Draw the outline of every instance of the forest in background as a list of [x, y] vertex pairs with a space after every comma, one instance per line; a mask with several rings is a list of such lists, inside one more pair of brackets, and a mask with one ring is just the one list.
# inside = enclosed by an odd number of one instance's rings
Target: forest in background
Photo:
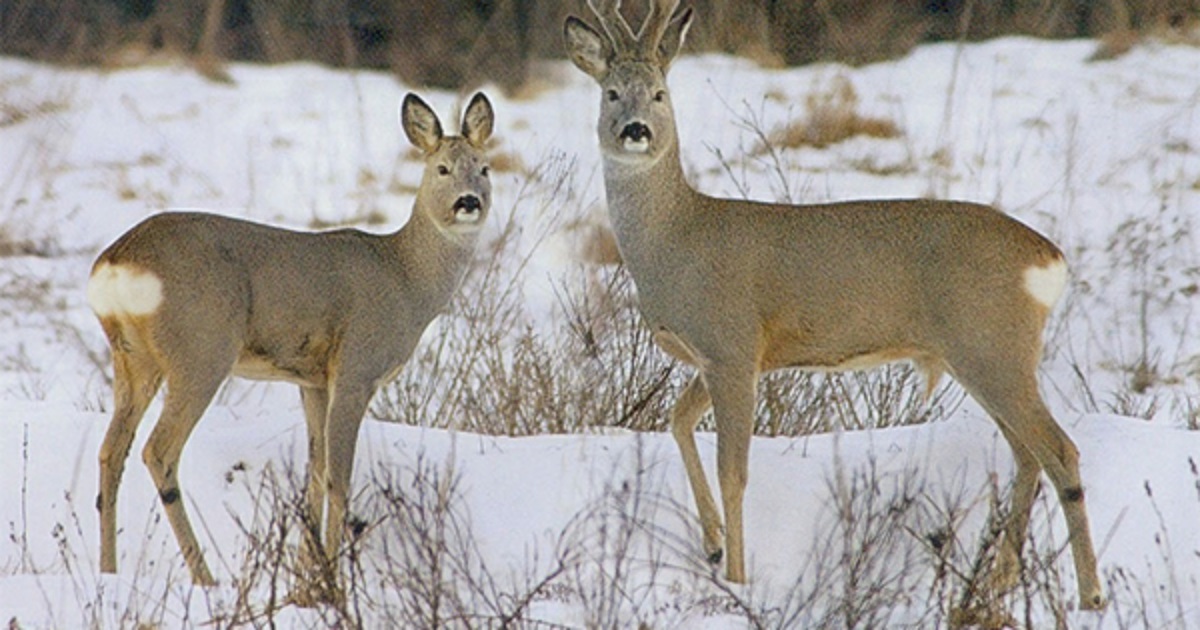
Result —
[[[0, 5], [0, 54], [78, 65], [124, 66], [164, 59], [186, 58], [216, 78], [224, 61], [276, 63], [303, 60], [339, 67], [387, 68], [408, 84], [457, 89], [491, 82], [512, 93], [528, 81], [532, 60], [562, 57], [561, 26], [566, 14], [590, 15], [583, 0], [4, 0]], [[859, 64], [893, 58], [926, 41], [973, 40], [1016, 34], [1050, 38], [1108, 37], [1119, 50], [1146, 33], [1193, 32], [1200, 17], [1199, 0], [691, 0], [699, 15], [688, 37], [692, 52], [723, 52], [749, 57], [766, 66], [793, 66], [822, 60]], [[647, 9], [642, 1], [628, 0], [623, 8], [631, 23], [637, 24]]]

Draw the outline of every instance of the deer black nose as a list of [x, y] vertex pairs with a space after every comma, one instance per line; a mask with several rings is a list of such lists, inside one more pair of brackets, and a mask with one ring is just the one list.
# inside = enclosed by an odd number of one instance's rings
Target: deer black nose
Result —
[[476, 212], [482, 209], [482, 202], [476, 195], [470, 194], [459, 196], [454, 205], [454, 210], [457, 211]]
[[641, 122], [633, 122], [626, 125], [623, 129], [620, 135], [620, 139], [628, 139], [636, 142], [645, 140], [648, 141], [652, 138], [652, 132], [648, 126]]

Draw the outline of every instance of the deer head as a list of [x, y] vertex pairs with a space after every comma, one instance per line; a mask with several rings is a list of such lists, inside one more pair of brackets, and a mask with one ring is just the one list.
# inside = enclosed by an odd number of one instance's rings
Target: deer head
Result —
[[567, 53], [575, 65], [597, 81], [602, 89], [600, 118], [598, 124], [601, 150], [605, 158], [634, 166], [650, 166], [678, 145], [673, 114], [666, 78], [670, 64], [681, 48], [692, 19], [692, 10], [688, 8], [676, 14], [678, 0], [651, 0], [649, 15], [636, 34], [619, 12], [620, 0], [588, 2], [603, 31], [599, 32], [574, 16], [569, 17], [564, 25]]
[[443, 233], [455, 236], [475, 235], [481, 228], [491, 203], [491, 188], [488, 165], [484, 156], [484, 148], [493, 131], [494, 117], [492, 106], [483, 93], [476, 93], [463, 114], [460, 136], [446, 136], [435, 112], [421, 98], [409, 93], [401, 105], [401, 124], [410, 142], [424, 153], [425, 170], [419, 191], [416, 210], [425, 212]]

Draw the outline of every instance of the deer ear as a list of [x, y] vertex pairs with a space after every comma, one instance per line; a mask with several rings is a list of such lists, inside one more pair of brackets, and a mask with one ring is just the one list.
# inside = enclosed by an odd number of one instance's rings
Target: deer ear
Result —
[[422, 100], [414, 94], [410, 93], [405, 96], [401, 108], [401, 125], [410, 142], [415, 146], [427, 153], [434, 151], [444, 136], [441, 124], [435, 112]]
[[474, 147], [482, 149], [492, 134], [494, 126], [494, 111], [487, 97], [480, 91], [471, 100], [463, 116], [461, 133]]
[[692, 21], [693, 11], [691, 7], [687, 7], [677, 16], [671, 20], [658, 45], [659, 62], [665, 70], [682, 48]]
[[581, 70], [598, 81], [602, 80], [608, 71], [609, 60], [612, 55], [612, 47], [603, 36], [581, 20], [573, 16], [569, 16], [566, 20], [564, 27], [564, 36], [567, 54], [573, 63]]

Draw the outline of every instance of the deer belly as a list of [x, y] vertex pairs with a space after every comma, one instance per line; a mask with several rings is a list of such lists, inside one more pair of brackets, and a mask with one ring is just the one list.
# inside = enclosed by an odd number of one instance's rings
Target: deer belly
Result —
[[827, 362], [814, 361], [810, 362], [801, 362], [792, 366], [805, 371], [822, 372], [840, 372], [868, 370], [895, 362], [915, 359], [919, 353], [914, 350], [905, 348], [895, 348], [854, 355]]
[[660, 327], [653, 333], [653, 340], [658, 347], [676, 359], [697, 368], [704, 368], [708, 361], [677, 335], [664, 327]]
[[326, 377], [324, 368], [314, 365], [311, 361], [274, 358], [267, 355], [244, 350], [233, 367], [232, 374], [238, 377], [254, 380], [283, 381], [303, 386], [325, 386]]

